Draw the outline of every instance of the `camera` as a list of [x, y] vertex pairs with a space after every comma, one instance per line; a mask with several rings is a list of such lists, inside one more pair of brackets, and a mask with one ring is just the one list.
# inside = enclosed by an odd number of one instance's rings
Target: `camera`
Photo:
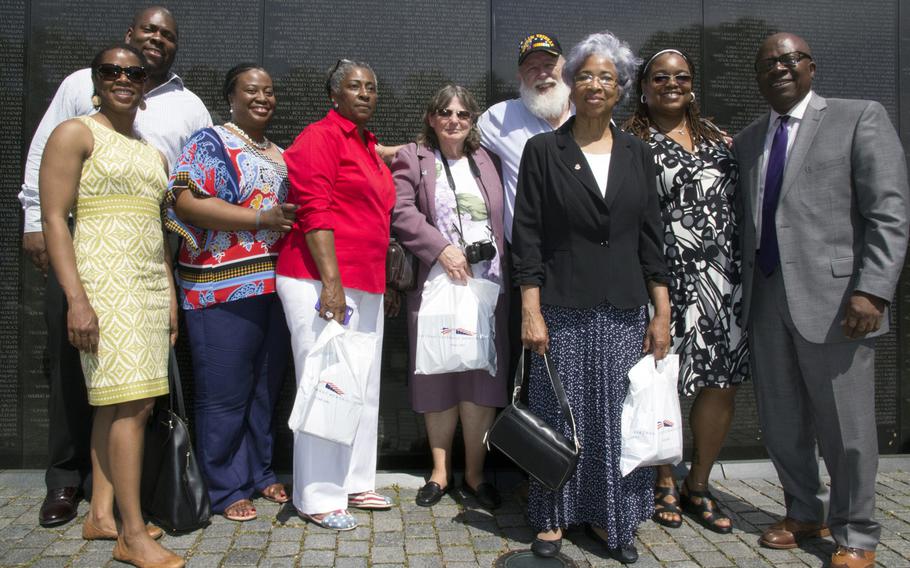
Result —
[[494, 244], [491, 240], [482, 240], [471, 243], [465, 246], [464, 252], [468, 262], [471, 264], [479, 263], [477, 262], [491, 260], [495, 257], [496, 251]]

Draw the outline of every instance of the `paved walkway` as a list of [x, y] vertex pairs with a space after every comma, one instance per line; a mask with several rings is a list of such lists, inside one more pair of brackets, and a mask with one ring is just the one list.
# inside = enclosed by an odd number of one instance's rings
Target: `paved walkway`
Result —
[[[187, 557], [189, 567], [360, 567], [488, 567], [505, 551], [527, 549], [533, 535], [526, 522], [516, 475], [506, 475], [496, 480], [504, 495], [504, 506], [493, 514], [478, 508], [473, 500], [449, 495], [431, 510], [414, 505], [414, 497], [421, 478], [402, 474], [382, 474], [379, 481], [397, 505], [389, 512], [356, 513], [361, 526], [353, 531], [339, 534], [307, 524], [294, 514], [291, 506], [280, 507], [260, 499], [256, 503], [260, 519], [242, 524], [215, 517], [209, 527], [190, 534], [164, 537], [162, 543]], [[821, 538], [793, 551], [773, 551], [757, 547], [758, 534], [784, 512], [782, 490], [765, 463], [739, 466], [718, 468], [727, 478], [713, 480], [714, 491], [734, 518], [735, 532], [725, 536], [706, 531], [686, 517], [683, 527], [671, 531], [649, 521], [640, 526], [637, 545], [642, 557], [635, 566], [643, 568], [797, 567], [825, 565], [834, 547], [832, 541]], [[44, 493], [42, 471], [0, 471], [0, 567], [58, 568], [63, 567], [124, 567], [111, 559], [112, 543], [82, 541], [80, 520], [52, 530], [37, 526], [37, 515]], [[880, 566], [910, 568], [910, 467], [908, 458], [884, 460], [877, 487], [878, 518], [883, 528], [878, 560]], [[583, 531], [570, 529], [562, 551], [580, 567], [621, 566], [603, 555]], [[80, 518], [88, 510], [85, 503], [80, 504]], [[758, 471], [755, 477], [740, 475]]]

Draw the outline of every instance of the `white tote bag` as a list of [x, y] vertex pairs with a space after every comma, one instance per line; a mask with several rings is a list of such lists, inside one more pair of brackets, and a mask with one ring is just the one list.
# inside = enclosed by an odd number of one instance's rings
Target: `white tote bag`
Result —
[[415, 366], [415, 374], [426, 375], [471, 370], [485, 370], [495, 377], [497, 367], [495, 344], [494, 313], [500, 290], [499, 284], [483, 279], [468, 278], [466, 284], [458, 284], [451, 280], [444, 271], [426, 282], [422, 294], [421, 305], [418, 311]]
[[622, 434], [622, 444], [620, 462], [621, 473], [624, 477], [638, 467], [679, 463], [682, 458], [683, 427], [677, 388], [679, 369], [678, 355], [670, 354], [656, 364], [653, 355], [649, 354], [640, 360], [629, 372], [630, 385], [623, 405], [621, 422]]
[[345, 330], [336, 320], [328, 322], [305, 359], [292, 412], [288, 424], [293, 431], [306, 433], [348, 446], [352, 445], [363, 409], [366, 385], [371, 369], [377, 338], [377, 334]]

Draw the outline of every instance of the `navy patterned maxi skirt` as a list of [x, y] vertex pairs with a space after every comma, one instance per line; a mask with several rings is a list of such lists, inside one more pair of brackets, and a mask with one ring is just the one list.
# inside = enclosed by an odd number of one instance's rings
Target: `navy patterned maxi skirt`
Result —
[[[632, 544], [638, 525], [652, 516], [654, 506], [653, 489], [655, 477], [654, 468], [641, 468], [622, 478], [620, 470], [622, 404], [629, 385], [627, 373], [642, 356], [641, 349], [647, 322], [646, 307], [622, 310], [605, 303], [594, 308], [578, 309], [543, 304], [541, 312], [548, 327], [551, 357], [560, 376], [576, 423], [581, 449], [576, 471], [560, 491], [553, 492], [531, 478], [528, 496], [528, 520], [537, 532], [586, 523], [606, 530], [610, 548]], [[528, 397], [530, 410], [571, 439], [571, 425], [562, 414], [546, 373], [542, 358], [534, 353], [531, 364]]]

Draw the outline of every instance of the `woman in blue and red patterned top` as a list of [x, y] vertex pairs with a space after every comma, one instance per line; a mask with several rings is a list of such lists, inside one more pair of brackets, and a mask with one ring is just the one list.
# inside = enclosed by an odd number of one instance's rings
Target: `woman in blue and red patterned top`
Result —
[[256, 519], [256, 511], [251, 499], [256, 491], [270, 501], [283, 503], [289, 500], [285, 488], [272, 472], [273, 413], [288, 360], [288, 332], [280, 301], [275, 292], [276, 241], [293, 226], [297, 206], [287, 204], [287, 171], [280, 149], [263, 135], [276, 106], [271, 76], [255, 64], [241, 64], [227, 72], [223, 93], [231, 109], [232, 122], [198, 131], [187, 143], [170, 177], [166, 226], [182, 236], [177, 277], [192, 352], [195, 378], [195, 410], [197, 450], [208, 487], [213, 510], [236, 522]]

